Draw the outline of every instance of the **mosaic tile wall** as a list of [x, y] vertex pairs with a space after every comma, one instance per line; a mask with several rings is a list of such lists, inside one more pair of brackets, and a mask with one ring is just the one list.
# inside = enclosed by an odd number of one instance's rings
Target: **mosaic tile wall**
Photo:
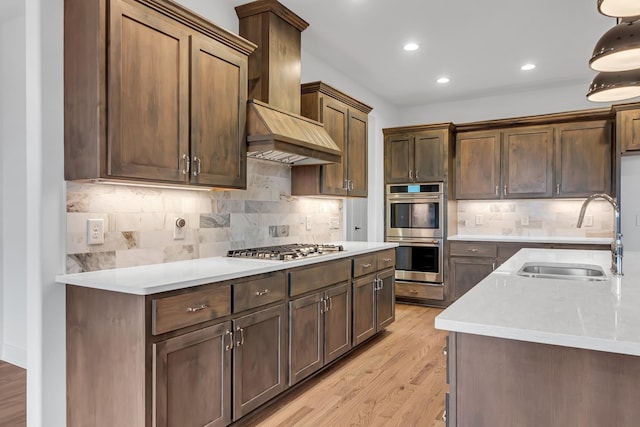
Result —
[[[72, 273], [162, 263], [174, 261], [225, 255], [229, 249], [264, 246], [296, 242], [305, 243], [319, 243], [343, 240], [343, 200], [296, 197], [290, 196], [290, 167], [267, 161], [248, 159], [247, 190], [229, 190], [199, 191], [67, 182], [67, 231], [66, 235], [67, 273]], [[105, 222], [105, 243], [100, 245], [86, 245], [86, 220], [90, 218], [102, 218]], [[186, 220], [184, 240], [173, 240], [174, 221], [180, 217]], [[338, 218], [338, 228], [330, 229], [330, 218]], [[311, 231], [306, 230], [306, 217], [311, 216]]]
[[613, 232], [613, 209], [608, 202], [596, 200], [591, 202], [588, 206], [582, 228], [576, 228], [579, 213], [584, 199], [568, 200], [556, 200], [458, 201], [458, 234], [463, 235], [520, 236], [543, 237], [551, 236], [560, 237], [611, 237]]

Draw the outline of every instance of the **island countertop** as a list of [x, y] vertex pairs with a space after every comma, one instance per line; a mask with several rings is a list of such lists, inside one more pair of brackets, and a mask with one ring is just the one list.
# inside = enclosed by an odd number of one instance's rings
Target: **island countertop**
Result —
[[56, 276], [56, 281], [60, 283], [138, 295], [147, 295], [212, 283], [313, 264], [328, 261], [340, 259], [396, 247], [398, 243], [378, 242], [333, 242], [343, 246], [345, 250], [324, 255], [288, 261], [256, 260], [240, 258], [215, 257], [141, 266], [62, 275]]
[[[444, 311], [435, 320], [436, 328], [457, 332], [586, 349], [633, 355], [640, 355], [640, 252], [626, 252], [623, 261], [624, 276], [620, 278], [613, 277], [610, 271], [611, 251], [568, 250], [562, 249], [522, 249]], [[607, 280], [597, 281], [519, 277], [516, 273], [524, 263], [532, 261], [590, 264], [600, 265], [607, 274]]]

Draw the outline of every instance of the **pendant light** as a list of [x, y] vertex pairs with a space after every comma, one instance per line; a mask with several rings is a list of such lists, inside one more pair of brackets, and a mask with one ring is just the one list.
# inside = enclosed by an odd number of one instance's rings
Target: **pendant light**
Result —
[[598, 41], [593, 51], [593, 54], [589, 62], [590, 67], [595, 70], [608, 72], [629, 70], [631, 69], [640, 68], [640, 20], [634, 21], [624, 21], [618, 24], [606, 32]]
[[588, 100], [594, 102], [610, 102], [628, 99], [640, 96], [640, 68], [631, 70], [616, 72], [601, 72], [597, 74], [590, 86], [587, 95]]
[[614, 17], [631, 17], [640, 15], [640, 2], [637, 0], [598, 0], [598, 11], [604, 15]]

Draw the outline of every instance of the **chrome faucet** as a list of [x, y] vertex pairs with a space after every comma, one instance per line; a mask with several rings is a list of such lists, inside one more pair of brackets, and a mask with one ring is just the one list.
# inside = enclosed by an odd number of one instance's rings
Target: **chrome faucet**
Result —
[[589, 196], [584, 202], [581, 208], [577, 224], [577, 228], [581, 228], [586, 210], [589, 203], [596, 198], [600, 198], [609, 202], [612, 206], [614, 210], [614, 232], [615, 236], [611, 244], [611, 271], [614, 276], [623, 276], [622, 265], [623, 247], [622, 240], [620, 214], [620, 209], [616, 200], [607, 194], [602, 193], [598, 193]]

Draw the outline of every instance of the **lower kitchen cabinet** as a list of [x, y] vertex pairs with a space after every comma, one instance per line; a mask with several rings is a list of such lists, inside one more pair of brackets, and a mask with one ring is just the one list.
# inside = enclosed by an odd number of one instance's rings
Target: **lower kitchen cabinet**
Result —
[[354, 345], [358, 345], [382, 330], [395, 319], [395, 269], [390, 269], [379, 273], [366, 276], [356, 279], [353, 284], [354, 300]]
[[283, 303], [233, 320], [234, 341], [233, 356], [233, 419], [236, 420], [282, 392], [288, 386], [285, 379], [287, 362], [286, 351], [286, 340], [284, 335], [285, 315], [285, 307]]
[[189, 427], [208, 426], [212, 427], [225, 426], [231, 422], [231, 351], [232, 347], [231, 322], [227, 321], [219, 324], [181, 335], [153, 344], [154, 388], [153, 393], [155, 400], [154, 425], [158, 427], [176, 426]]
[[289, 334], [290, 340], [290, 356], [289, 383], [292, 385], [300, 381], [351, 349], [351, 289], [349, 281], [323, 291], [293, 300], [289, 302], [290, 318]]
[[454, 300], [459, 298], [467, 292], [483, 279], [489, 275], [495, 268], [496, 262], [494, 258], [451, 257], [450, 262], [451, 292]]

